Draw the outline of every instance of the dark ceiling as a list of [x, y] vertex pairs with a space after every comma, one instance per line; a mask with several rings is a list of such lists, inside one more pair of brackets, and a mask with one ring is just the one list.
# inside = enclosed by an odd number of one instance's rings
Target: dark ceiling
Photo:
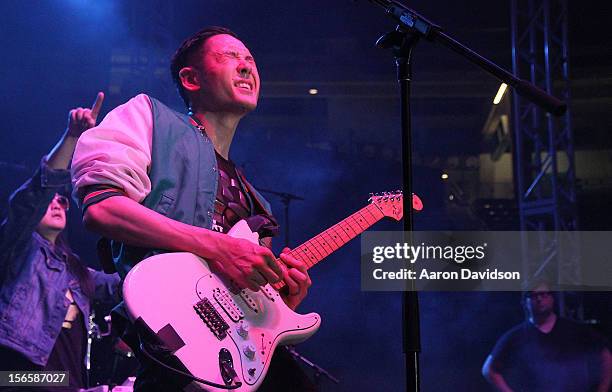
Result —
[[[0, 26], [0, 35], [5, 53], [2, 63], [2, 103], [7, 116], [17, 119], [6, 121], [2, 140], [5, 147], [13, 132], [27, 124], [29, 129], [40, 124], [38, 120], [21, 118], [24, 105], [37, 108], [40, 115], [54, 115], [54, 125], [63, 122], [56, 114], [92, 95], [95, 89], [111, 89], [110, 103], [123, 101], [132, 93], [151, 90], [178, 103], [165, 69], [170, 54], [182, 39], [202, 26], [213, 24], [227, 26], [238, 32], [255, 54], [263, 80], [260, 116], [262, 122], [286, 124], [298, 113], [309, 113], [320, 118], [324, 134], [315, 137], [336, 143], [349, 135], [361, 141], [380, 141], [381, 132], [397, 133], [397, 93], [392, 53], [374, 47], [374, 43], [381, 34], [393, 28], [394, 24], [378, 7], [366, 1], [302, 1], [282, 2], [204, 1], [96, 2], [85, 0], [65, 0], [48, 2], [3, 2], [1, 12], [11, 18]], [[429, 42], [421, 42], [414, 52], [414, 120], [417, 142], [427, 146], [433, 142], [438, 154], [471, 154], [479, 152], [480, 129], [486, 117], [499, 82], [446, 48]], [[602, 24], [594, 22], [611, 7], [605, 2], [570, 3], [570, 62], [573, 90], [572, 106], [574, 131], [578, 147], [609, 147], [611, 138], [606, 135], [612, 121], [605, 114], [610, 108], [612, 93], [610, 33]], [[473, 0], [464, 2], [432, 1], [408, 1], [408, 5], [438, 24], [460, 41], [506, 68], [511, 66], [509, 2]], [[122, 78], [117, 62], [118, 52], [147, 57], [161, 66], [154, 72], [156, 79], [143, 84], [142, 77]], [[32, 140], [26, 131], [16, 145], [3, 154], [9, 160], [19, 160]], [[353, 107], [372, 112], [369, 120], [363, 120], [339, 110]], [[306, 91], [311, 87], [319, 88], [319, 95], [311, 98]], [[288, 114], [286, 119], [278, 121], [283, 112]]]

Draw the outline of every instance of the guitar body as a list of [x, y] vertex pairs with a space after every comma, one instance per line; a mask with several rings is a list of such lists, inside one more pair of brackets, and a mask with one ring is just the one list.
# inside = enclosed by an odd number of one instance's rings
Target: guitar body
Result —
[[[315, 333], [320, 325], [320, 316], [315, 313], [300, 315], [288, 308], [276, 290], [268, 284], [256, 292], [246, 289], [233, 294], [227, 284], [210, 270], [205, 260], [190, 253], [166, 253], [147, 258], [136, 265], [127, 275], [123, 285], [123, 294], [128, 313], [133, 321], [140, 318], [154, 332], [162, 336], [173, 336], [179, 347], [174, 354], [192, 375], [218, 384], [229, 385], [241, 380], [242, 386], [235, 390], [240, 392], [255, 391], [264, 380], [275, 348], [280, 344], [294, 344], [305, 340]], [[227, 234], [257, 242], [257, 234], [251, 232], [246, 222], [241, 221]], [[193, 381], [185, 390], [224, 391]], [[229, 361], [237, 376], [233, 379], [220, 364]]]
[[[284, 282], [263, 286], [256, 292], [247, 289], [232, 293], [230, 285], [210, 270], [205, 260], [190, 253], [166, 253], [145, 259], [132, 268], [123, 282], [123, 296], [130, 319], [142, 322], [161, 338], [192, 375], [216, 384], [236, 386], [238, 381], [243, 384], [234, 391], [246, 392], [254, 391], [262, 384], [275, 348], [280, 344], [294, 344], [304, 341], [318, 330], [321, 320], [317, 313], [299, 315], [287, 307], [276, 289], [281, 288]], [[400, 192], [371, 195], [370, 204], [292, 250], [290, 254], [310, 268], [384, 217], [400, 220], [403, 215], [403, 196]], [[233, 226], [228, 235], [258, 243], [258, 234], [251, 231], [246, 221], [240, 221]], [[185, 390], [227, 391], [228, 390], [193, 381]], [[423, 207], [419, 197], [412, 195], [413, 208], [418, 211]]]

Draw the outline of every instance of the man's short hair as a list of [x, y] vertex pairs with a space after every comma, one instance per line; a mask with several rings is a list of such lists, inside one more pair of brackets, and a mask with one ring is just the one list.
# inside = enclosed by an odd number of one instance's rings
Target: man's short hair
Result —
[[534, 279], [527, 281], [524, 286], [523, 290], [521, 294], [521, 303], [525, 306], [527, 298], [529, 298], [534, 290], [540, 287], [545, 286], [549, 289], [548, 290], [553, 296], [556, 303], [556, 295], [555, 297], [557, 287], [552, 283], [553, 281], [546, 276], [538, 277]]
[[190, 106], [189, 97], [180, 80], [179, 73], [182, 68], [195, 65], [196, 54], [199, 54], [205, 42], [210, 38], [216, 35], [225, 34], [232, 36], [237, 39], [239, 39], [238, 35], [227, 28], [215, 26], [210, 26], [199, 31], [184, 41], [183, 42], [174, 54], [171, 61], [170, 69], [172, 77], [180, 95], [188, 108]]

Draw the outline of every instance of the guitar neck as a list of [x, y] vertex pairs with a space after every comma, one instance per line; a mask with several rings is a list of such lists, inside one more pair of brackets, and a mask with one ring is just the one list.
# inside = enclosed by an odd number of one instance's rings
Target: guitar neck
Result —
[[[362, 233], [385, 216], [375, 204], [369, 204], [338, 223], [293, 249], [288, 253], [305, 264], [308, 269], [331, 254]], [[277, 289], [281, 288], [286, 284], [282, 281], [271, 286]]]

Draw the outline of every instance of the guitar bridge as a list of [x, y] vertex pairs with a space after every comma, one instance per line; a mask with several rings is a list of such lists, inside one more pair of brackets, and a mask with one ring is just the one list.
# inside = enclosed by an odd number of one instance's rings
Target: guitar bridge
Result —
[[195, 305], [194, 304], [194, 309], [196, 312], [209, 328], [214, 335], [220, 340], [224, 339], [227, 335], [227, 331], [229, 328], [229, 326], [214, 307], [208, 298], [204, 298]]

